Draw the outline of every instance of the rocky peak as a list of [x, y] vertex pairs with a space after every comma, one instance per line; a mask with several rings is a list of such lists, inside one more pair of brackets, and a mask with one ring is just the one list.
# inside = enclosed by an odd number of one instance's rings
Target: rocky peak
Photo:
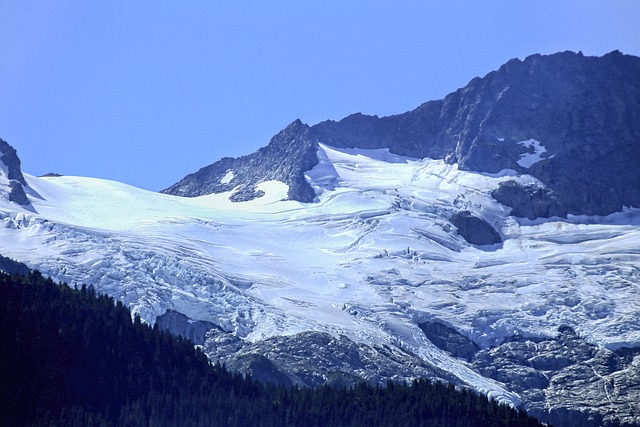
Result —
[[232, 192], [230, 199], [237, 202], [260, 198], [264, 193], [256, 188], [258, 184], [272, 180], [282, 181], [289, 186], [288, 195], [289, 199], [310, 202], [314, 200], [315, 193], [304, 177], [304, 172], [310, 169], [318, 163], [317, 154], [317, 140], [310, 132], [310, 128], [297, 119], [272, 138], [269, 144], [252, 154], [238, 158], [225, 158], [190, 175], [163, 191], [163, 193], [189, 197], [193, 197], [213, 193]]

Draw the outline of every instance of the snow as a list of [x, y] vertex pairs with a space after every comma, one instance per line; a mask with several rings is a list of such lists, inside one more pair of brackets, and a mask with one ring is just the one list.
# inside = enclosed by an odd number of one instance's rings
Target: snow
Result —
[[[318, 193], [317, 202], [308, 204], [286, 200], [288, 185], [275, 180], [258, 185], [265, 195], [255, 200], [233, 204], [228, 193], [189, 198], [154, 193], [111, 181], [79, 177], [26, 178], [31, 188], [34, 213], [0, 198], [0, 254], [22, 261], [56, 279], [73, 284], [91, 283], [128, 305], [150, 323], [170, 308], [197, 320], [207, 320], [248, 341], [312, 330], [345, 335], [358, 342], [400, 346], [475, 385], [478, 390], [515, 402], [514, 396], [429, 343], [417, 324], [433, 318], [450, 325], [484, 347], [496, 344], [511, 336], [555, 336], [559, 326], [570, 326], [592, 343], [613, 348], [640, 344], [640, 210], [630, 208], [608, 217], [571, 217], [567, 220], [518, 221], [508, 216], [508, 210], [489, 195], [504, 179], [530, 183], [534, 178], [513, 173], [490, 175], [467, 172], [438, 160], [402, 158], [385, 150], [343, 150], [320, 145], [318, 166], [307, 172], [307, 178]], [[502, 246], [489, 250], [473, 247], [458, 236], [448, 219], [458, 209], [467, 209], [495, 226], [506, 239]]]
[[220, 183], [223, 184], [227, 184], [231, 182], [235, 176], [234, 172], [232, 170], [228, 170], [224, 176], [220, 179]]
[[517, 162], [521, 167], [528, 168], [543, 159], [542, 155], [547, 151], [545, 147], [541, 145], [540, 141], [533, 139], [518, 142], [518, 144], [522, 145], [530, 150], [533, 149], [533, 152], [522, 154]]

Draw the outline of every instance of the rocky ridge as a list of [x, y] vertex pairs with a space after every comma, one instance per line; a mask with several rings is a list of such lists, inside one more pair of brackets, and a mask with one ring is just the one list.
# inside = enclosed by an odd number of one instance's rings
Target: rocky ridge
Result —
[[[236, 159], [225, 158], [187, 177], [162, 192], [190, 197], [215, 192], [234, 191], [233, 200], [245, 200], [261, 196], [254, 189], [259, 182], [277, 179], [290, 185], [289, 199], [307, 202], [314, 200], [314, 194], [303, 174], [318, 162], [315, 153], [318, 141], [337, 148], [388, 148], [392, 153], [421, 158], [447, 159], [464, 170], [491, 173], [509, 169], [536, 177], [540, 184], [532, 188], [520, 188], [514, 183], [495, 196], [504, 204], [513, 208], [516, 216], [532, 218], [573, 214], [604, 215], [621, 210], [625, 206], [640, 206], [640, 104], [640, 59], [615, 51], [601, 57], [586, 57], [580, 53], [564, 52], [546, 56], [532, 55], [523, 60], [513, 59], [498, 69], [437, 101], [430, 101], [407, 113], [384, 117], [355, 114], [338, 121], [326, 121], [310, 127], [297, 121], [275, 136], [268, 145], [254, 154]], [[233, 173], [233, 179], [222, 182], [228, 172]]]
[[308, 126], [297, 120], [271, 139], [269, 144], [252, 154], [238, 158], [224, 158], [217, 162], [187, 176], [179, 182], [162, 191], [162, 193], [191, 197], [207, 194], [233, 191], [231, 199], [238, 202], [261, 197], [264, 193], [256, 189], [258, 183], [274, 180], [283, 182], [289, 185], [288, 198], [308, 203], [314, 200], [315, 194], [304, 178], [304, 172], [310, 169], [318, 163], [317, 154], [317, 140], [312, 134]]

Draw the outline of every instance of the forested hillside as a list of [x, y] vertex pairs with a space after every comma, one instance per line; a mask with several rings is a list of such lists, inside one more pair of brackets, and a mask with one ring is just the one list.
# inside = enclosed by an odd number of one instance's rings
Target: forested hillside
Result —
[[352, 389], [325, 387], [310, 389], [288, 388], [258, 383], [210, 364], [203, 353], [195, 349], [189, 341], [169, 335], [145, 324], [120, 303], [105, 295], [95, 295], [92, 286], [73, 289], [64, 284], [58, 285], [36, 272], [26, 274], [19, 268], [13, 277], [0, 272], [0, 425], [6, 426], [368, 426], [540, 426], [538, 422], [522, 413], [490, 401], [483, 396], [446, 385], [417, 380], [411, 385], [389, 383], [384, 387], [361, 384]]

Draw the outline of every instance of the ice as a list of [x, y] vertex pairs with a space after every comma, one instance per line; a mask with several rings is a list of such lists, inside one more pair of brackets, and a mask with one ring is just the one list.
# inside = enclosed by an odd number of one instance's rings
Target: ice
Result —
[[223, 184], [227, 184], [231, 182], [235, 176], [234, 172], [232, 170], [228, 170], [224, 176], [220, 179], [220, 183]]
[[533, 153], [528, 153], [522, 154], [520, 158], [517, 162], [519, 165], [525, 168], [529, 168], [529, 167], [543, 159], [542, 155], [547, 151], [545, 147], [541, 145], [540, 141], [533, 139], [517, 142], [521, 145], [530, 149], [533, 148]]
[[[265, 195], [249, 202], [231, 203], [228, 193], [189, 198], [154, 193], [111, 181], [79, 177], [38, 178], [25, 175], [30, 186], [41, 198], [32, 197], [34, 212], [0, 199], [0, 253], [23, 262], [71, 285], [92, 284], [128, 305], [150, 323], [169, 308], [183, 313], [192, 319], [211, 321], [239, 338], [251, 341], [312, 330], [347, 336], [358, 342], [403, 348], [449, 371], [497, 399], [516, 402], [518, 398], [432, 345], [416, 324], [423, 319], [438, 319], [483, 346], [492, 346], [514, 336], [555, 336], [559, 326], [570, 326], [591, 343], [613, 348], [640, 343], [640, 229], [640, 210], [631, 208], [606, 217], [571, 217], [566, 220], [517, 221], [508, 216], [509, 209], [497, 203], [490, 194], [505, 179], [527, 184], [535, 178], [513, 172], [491, 175], [471, 173], [439, 160], [402, 158], [385, 150], [343, 150], [320, 145], [318, 166], [307, 172], [307, 178], [318, 194], [317, 201], [307, 204], [287, 200], [288, 185], [274, 180], [258, 184]], [[466, 209], [494, 224], [505, 238], [503, 246], [485, 252], [464, 242], [447, 219], [459, 209]]]

